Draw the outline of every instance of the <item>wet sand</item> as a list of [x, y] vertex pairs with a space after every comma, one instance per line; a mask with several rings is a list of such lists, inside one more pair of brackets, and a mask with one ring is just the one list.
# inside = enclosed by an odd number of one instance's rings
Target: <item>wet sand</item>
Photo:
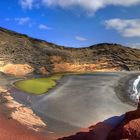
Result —
[[134, 93], [133, 88], [133, 83], [136, 78], [137, 80], [138, 75], [140, 75], [140, 72], [134, 72], [136, 73], [129, 74], [120, 79], [117, 86], [115, 87], [115, 91], [118, 98], [124, 103], [125, 103], [129, 104], [133, 106], [137, 106], [137, 101], [132, 99], [130, 96]]

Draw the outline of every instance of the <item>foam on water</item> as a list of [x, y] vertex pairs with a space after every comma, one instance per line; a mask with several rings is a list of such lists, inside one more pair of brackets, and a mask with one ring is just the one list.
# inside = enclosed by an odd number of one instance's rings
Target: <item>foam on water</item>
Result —
[[140, 94], [140, 76], [138, 76], [137, 79], [134, 80], [133, 85], [133, 92], [131, 96], [130, 97], [131, 99], [137, 102], [139, 100]]

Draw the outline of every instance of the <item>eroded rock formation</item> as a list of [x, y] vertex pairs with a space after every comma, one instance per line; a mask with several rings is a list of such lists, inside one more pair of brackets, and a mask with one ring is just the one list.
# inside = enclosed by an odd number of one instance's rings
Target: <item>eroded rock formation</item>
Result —
[[7, 74], [10, 74], [18, 76], [22, 76], [23, 74], [23, 76], [28, 74], [34, 71], [34, 67], [33, 69], [30, 65], [26, 64], [6, 64], [3, 68], [3, 72]]
[[9, 112], [7, 111], [9, 110], [10, 117], [18, 122], [23, 125], [26, 126], [31, 129], [35, 131], [42, 131], [38, 129], [42, 128], [47, 126], [46, 125], [33, 111], [33, 110], [15, 101], [11, 95], [11, 93], [3, 88], [1, 86], [0, 88], [0, 101], [1, 105], [4, 105], [5, 107], [5, 112]]

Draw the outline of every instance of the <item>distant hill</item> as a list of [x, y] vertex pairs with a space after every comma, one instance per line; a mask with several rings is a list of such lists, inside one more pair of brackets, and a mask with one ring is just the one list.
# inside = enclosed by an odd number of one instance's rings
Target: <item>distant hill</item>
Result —
[[26, 35], [20, 34], [0, 27], [0, 71], [11, 74], [18, 75], [25, 75], [32, 72], [45, 74], [59, 72], [75, 72], [108, 71], [120, 71], [124, 70], [131, 71], [135, 71], [140, 70], [140, 50], [122, 46], [123, 45], [105, 43], [99, 44], [84, 48], [69, 48], [51, 43], [42, 40], [31, 38]]

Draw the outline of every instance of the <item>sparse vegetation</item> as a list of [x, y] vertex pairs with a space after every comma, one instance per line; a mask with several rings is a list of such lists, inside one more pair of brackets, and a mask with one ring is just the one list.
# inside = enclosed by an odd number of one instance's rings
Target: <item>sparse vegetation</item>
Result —
[[51, 74], [57, 72], [83, 72], [101, 70], [114, 70], [119, 71], [123, 70], [130, 71], [135, 71], [140, 70], [140, 50], [122, 46], [123, 45], [105, 43], [94, 45], [89, 47], [81, 48], [70, 48], [56, 45], [42, 40], [36, 39], [8, 30], [1, 28], [0, 29], [0, 55], [1, 57], [0, 62], [5, 64], [5, 65], [9, 63], [16, 64], [27, 64], [33, 68], [35, 73], [41, 73], [40, 68], [41, 70], [43, 66], [47, 72]]

